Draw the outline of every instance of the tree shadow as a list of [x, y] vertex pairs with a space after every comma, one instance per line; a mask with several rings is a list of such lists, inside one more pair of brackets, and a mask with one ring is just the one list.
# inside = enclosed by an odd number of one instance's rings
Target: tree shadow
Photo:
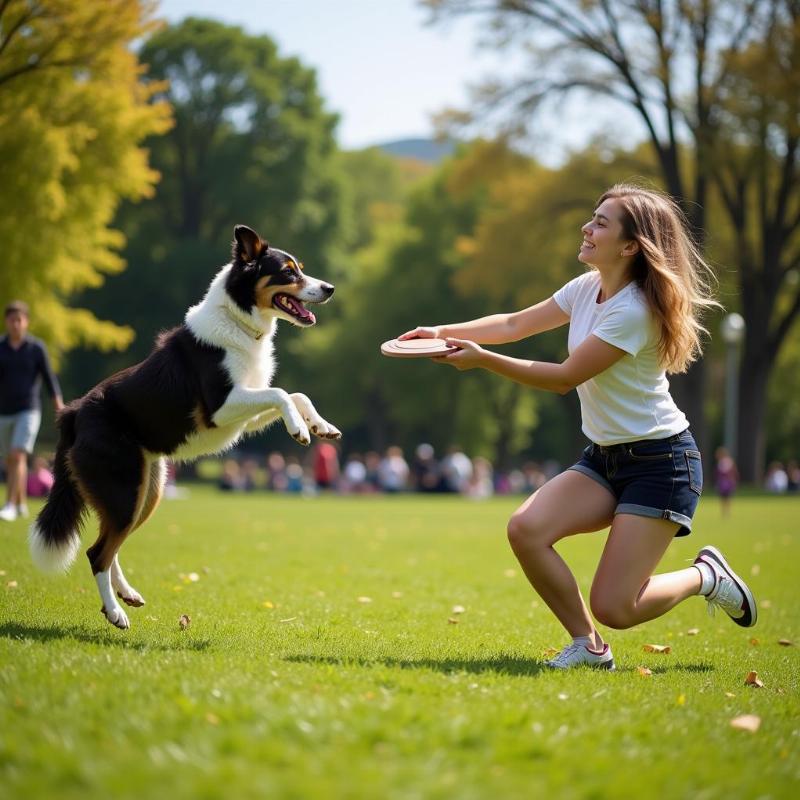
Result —
[[189, 638], [175, 643], [154, 643], [124, 638], [124, 632], [102, 627], [96, 631], [74, 625], [58, 625], [46, 626], [30, 625], [13, 622], [0, 623], [0, 637], [18, 640], [38, 642], [44, 644], [52, 641], [69, 639], [102, 646], [109, 646], [140, 651], [204, 651], [210, 646], [210, 640]]

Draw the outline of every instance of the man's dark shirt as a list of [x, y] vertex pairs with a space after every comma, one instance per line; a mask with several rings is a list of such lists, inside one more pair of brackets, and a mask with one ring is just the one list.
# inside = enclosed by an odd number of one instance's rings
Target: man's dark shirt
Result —
[[29, 410], [41, 409], [40, 391], [43, 378], [52, 397], [61, 394], [59, 383], [51, 367], [45, 346], [41, 341], [26, 334], [18, 350], [11, 347], [7, 336], [0, 338], [0, 415], [10, 415]]

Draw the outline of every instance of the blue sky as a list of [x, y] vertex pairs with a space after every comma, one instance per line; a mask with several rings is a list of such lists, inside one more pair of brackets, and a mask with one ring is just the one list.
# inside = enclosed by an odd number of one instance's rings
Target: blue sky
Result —
[[[447, 106], [464, 107], [468, 105], [468, 87], [487, 75], [507, 74], [511, 67], [497, 54], [478, 48], [479, 20], [461, 19], [434, 26], [427, 25], [428, 13], [413, 0], [160, 0], [160, 15], [173, 23], [189, 15], [209, 17], [244, 27], [250, 33], [266, 33], [276, 41], [282, 54], [298, 56], [305, 65], [316, 68], [320, 89], [329, 109], [340, 113], [338, 140], [343, 148], [356, 148], [389, 140], [432, 135], [431, 114]], [[548, 162], [557, 162], [566, 149], [584, 143], [590, 131], [582, 123], [583, 111], [579, 101], [569, 102], [551, 122], [542, 121], [538, 155]], [[604, 125], [612, 125], [610, 116]]]

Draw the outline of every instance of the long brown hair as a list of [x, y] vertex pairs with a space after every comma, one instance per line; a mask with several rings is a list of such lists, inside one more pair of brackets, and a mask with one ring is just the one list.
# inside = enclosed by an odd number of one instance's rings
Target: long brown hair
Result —
[[623, 239], [637, 241], [639, 248], [632, 265], [632, 276], [643, 292], [660, 328], [658, 350], [661, 363], [669, 373], [682, 373], [701, 355], [701, 335], [707, 332], [700, 321], [703, 312], [710, 307], [721, 307], [714, 299], [712, 290], [717, 281], [713, 272], [700, 254], [689, 233], [688, 223], [681, 209], [671, 197], [656, 191], [629, 184], [617, 184], [603, 194], [597, 205], [608, 199], [618, 200], [622, 210]]

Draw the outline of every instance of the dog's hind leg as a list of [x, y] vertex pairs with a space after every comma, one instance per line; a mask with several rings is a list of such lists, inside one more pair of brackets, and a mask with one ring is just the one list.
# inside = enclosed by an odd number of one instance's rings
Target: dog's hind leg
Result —
[[[131, 533], [145, 523], [156, 509], [162, 497], [167, 474], [166, 459], [159, 458], [149, 463], [146, 469], [146, 483], [144, 500], [137, 520], [131, 528]], [[129, 606], [140, 607], [144, 605], [145, 601], [141, 594], [128, 583], [120, 565], [118, 553], [113, 558], [111, 569], [111, 584], [118, 597]]]
[[118, 554], [113, 559], [110, 571], [110, 577], [111, 585], [116, 594], [126, 605], [134, 607], [140, 607], [145, 605], [145, 601], [141, 594], [128, 583], [120, 565]]
[[97, 541], [86, 551], [103, 604], [101, 610], [111, 624], [124, 629], [129, 627], [129, 620], [114, 596], [114, 587], [112, 583], [112, 569], [117, 552], [141, 515], [148, 494], [149, 480], [149, 467], [139, 446], [119, 436], [118, 432], [107, 427], [101, 417], [95, 417], [85, 436], [73, 448], [73, 466], [83, 494], [94, 508], [100, 519], [100, 531]]
[[[101, 611], [110, 623], [122, 629], [130, 628], [130, 623], [126, 614], [115, 598], [112, 582], [112, 573], [117, 551], [124, 540], [124, 535], [120, 536], [101, 523], [101, 531], [97, 541], [87, 552], [102, 601]], [[104, 570], [97, 565], [108, 563]]]

